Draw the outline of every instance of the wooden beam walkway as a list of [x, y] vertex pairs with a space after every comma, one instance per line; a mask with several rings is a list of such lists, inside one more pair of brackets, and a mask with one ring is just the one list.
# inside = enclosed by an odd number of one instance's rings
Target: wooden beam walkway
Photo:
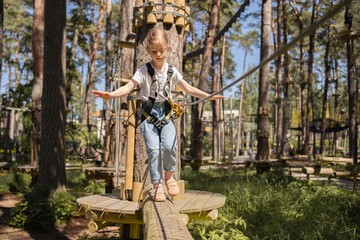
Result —
[[150, 200], [149, 193], [151, 190], [151, 185], [145, 187], [143, 202], [134, 202], [121, 199], [119, 193], [97, 195], [93, 195], [79, 198], [76, 200], [78, 209], [77, 210], [78, 215], [84, 215], [89, 221], [89, 230], [93, 232], [114, 224], [119, 224], [120, 234], [122, 234], [121, 230], [124, 225], [130, 225], [130, 234], [132, 234], [132, 239], [144, 239], [153, 240], [164, 239], [168, 240], [187, 239], [193, 239], [186, 226], [189, 219], [200, 220], [215, 220], [218, 215], [218, 208], [222, 207], [226, 201], [226, 197], [222, 194], [196, 190], [186, 190], [183, 198], [173, 202], [169, 200], [164, 202], [154, 202]]
[[173, 203], [168, 200], [163, 202], [155, 202], [151, 200], [150, 194], [150, 190], [145, 191], [146, 196], [143, 201], [143, 211], [144, 233], [144, 240], [174, 240], [193, 239], [191, 235], [186, 226], [188, 222], [189, 218], [186, 214], [180, 214]]

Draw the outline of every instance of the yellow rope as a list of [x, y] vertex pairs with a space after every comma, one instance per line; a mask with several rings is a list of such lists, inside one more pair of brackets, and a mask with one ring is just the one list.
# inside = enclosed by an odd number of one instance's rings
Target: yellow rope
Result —
[[172, 101], [170, 97], [167, 97], [168, 101], [171, 106], [172, 110], [174, 114], [173, 113], [174, 119], [175, 119], [179, 118], [184, 112], [184, 108], [183, 108], [180, 103], [180, 105]]

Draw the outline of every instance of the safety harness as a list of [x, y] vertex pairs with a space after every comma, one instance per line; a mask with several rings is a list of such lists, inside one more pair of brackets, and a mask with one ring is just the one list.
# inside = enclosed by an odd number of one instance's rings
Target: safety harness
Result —
[[151, 76], [150, 93], [147, 101], [144, 101], [142, 108], [142, 122], [146, 119], [148, 123], [152, 124], [159, 130], [166, 126], [173, 117], [173, 105], [176, 104], [172, 102], [170, 97], [171, 85], [171, 79], [174, 72], [173, 67], [169, 64], [167, 74], [167, 79], [164, 85], [163, 90], [164, 95], [167, 99], [165, 102], [165, 118], [161, 120], [151, 114], [151, 111], [153, 107], [158, 94], [159, 87], [159, 83], [155, 76], [155, 70], [149, 62], [146, 64], [149, 75]]

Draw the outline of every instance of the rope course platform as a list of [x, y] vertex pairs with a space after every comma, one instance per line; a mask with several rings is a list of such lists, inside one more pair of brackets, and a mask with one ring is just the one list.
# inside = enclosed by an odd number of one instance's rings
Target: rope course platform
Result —
[[[36, 184], [38, 175], [39, 173], [39, 166], [37, 165], [23, 165], [21, 166], [17, 166], [16, 169], [18, 172], [30, 174], [32, 179], [30, 185], [32, 186]], [[65, 167], [66, 171], [71, 171], [75, 170], [80, 171], [82, 170], [82, 165], [80, 164], [76, 164], [66, 163]]]
[[[105, 192], [107, 193], [111, 193], [113, 188], [114, 188], [114, 183], [116, 183], [117, 182], [113, 180], [116, 176], [116, 168], [114, 167], [89, 167], [85, 169], [85, 175], [87, 179], [102, 180], [104, 180], [106, 184], [105, 188]], [[120, 168], [120, 176], [125, 176], [125, 174]]]
[[78, 215], [83, 215], [90, 221], [88, 226], [90, 231], [94, 232], [113, 224], [120, 224], [120, 235], [121, 233], [122, 224], [130, 224], [130, 234], [137, 237], [133, 239], [139, 239], [141, 234], [141, 225], [144, 225], [144, 239], [193, 239], [185, 226], [189, 219], [204, 220], [215, 220], [218, 215], [218, 208], [222, 207], [226, 201], [226, 197], [222, 194], [196, 190], [189, 190], [185, 191], [183, 200], [176, 201], [154, 202], [150, 200], [149, 193], [151, 189], [148, 185], [144, 191], [144, 200], [141, 202], [134, 202], [120, 199], [120, 194], [117, 193], [88, 196], [76, 199]]
[[10, 169], [13, 164], [8, 162], [0, 162], [0, 172], [10, 171]]

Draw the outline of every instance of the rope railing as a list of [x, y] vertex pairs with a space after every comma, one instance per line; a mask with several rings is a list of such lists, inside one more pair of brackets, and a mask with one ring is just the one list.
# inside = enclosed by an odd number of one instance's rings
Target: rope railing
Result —
[[277, 57], [283, 54], [295, 45], [299, 41], [314, 32], [317, 28], [323, 24], [341, 10], [343, 6], [350, 3], [352, 0], [342, 0], [337, 4], [328, 12], [320, 19], [301, 31], [298, 36], [297, 36], [289, 43], [283, 46], [267, 58], [262, 60], [258, 65], [250, 70], [239, 78], [223, 88], [219, 90], [200, 100], [185, 104], [182, 106], [187, 106], [194, 105], [207, 100], [220, 93], [228, 89], [252, 74], [257, 70]]

